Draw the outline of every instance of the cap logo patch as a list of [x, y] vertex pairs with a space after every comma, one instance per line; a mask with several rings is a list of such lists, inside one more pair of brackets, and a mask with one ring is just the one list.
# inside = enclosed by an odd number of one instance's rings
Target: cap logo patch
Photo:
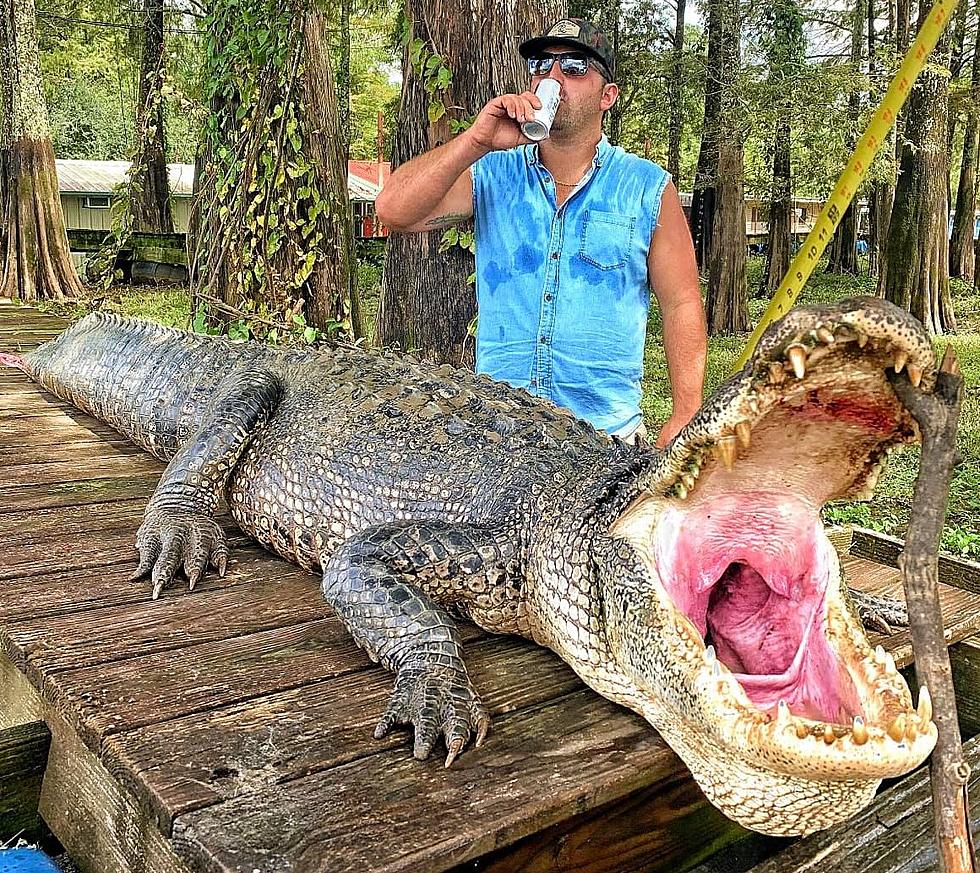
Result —
[[548, 32], [547, 36], [557, 36], [577, 38], [581, 29], [579, 25], [569, 20], [564, 20], [559, 22]]

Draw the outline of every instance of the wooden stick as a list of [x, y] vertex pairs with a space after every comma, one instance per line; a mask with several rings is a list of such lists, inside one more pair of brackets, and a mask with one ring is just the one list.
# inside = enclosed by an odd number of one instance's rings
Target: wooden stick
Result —
[[955, 438], [961, 398], [962, 380], [954, 351], [948, 347], [932, 394], [913, 387], [905, 374], [890, 376], [895, 392], [920, 426], [922, 450], [905, 547], [897, 562], [903, 574], [918, 683], [931, 693], [939, 739], [930, 761], [938, 853], [944, 873], [979, 873], [971, 835], [967, 786], [970, 769], [963, 756], [951, 671], [943, 629], [938, 590], [938, 553], [951, 477], [956, 459]]

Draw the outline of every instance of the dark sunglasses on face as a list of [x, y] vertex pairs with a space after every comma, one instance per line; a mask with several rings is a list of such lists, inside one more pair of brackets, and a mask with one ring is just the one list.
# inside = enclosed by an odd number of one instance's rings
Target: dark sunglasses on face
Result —
[[[563, 75], [573, 77], [584, 77], [588, 72], [589, 65], [594, 63], [590, 58], [583, 54], [577, 53], [564, 53], [555, 55], [549, 54], [544, 54], [526, 59], [530, 76], [545, 76], [549, 74], [555, 61], [558, 60], [560, 70]], [[598, 71], [604, 75], [599, 67], [595, 65]]]

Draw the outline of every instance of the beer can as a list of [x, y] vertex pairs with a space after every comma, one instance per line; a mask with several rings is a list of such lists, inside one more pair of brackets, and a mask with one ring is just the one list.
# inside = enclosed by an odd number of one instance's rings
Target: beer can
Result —
[[560, 82], [552, 78], [545, 78], [538, 85], [534, 93], [542, 103], [541, 108], [536, 110], [534, 118], [523, 123], [521, 127], [523, 133], [529, 140], [538, 141], [545, 139], [549, 136], [552, 123], [560, 101]]

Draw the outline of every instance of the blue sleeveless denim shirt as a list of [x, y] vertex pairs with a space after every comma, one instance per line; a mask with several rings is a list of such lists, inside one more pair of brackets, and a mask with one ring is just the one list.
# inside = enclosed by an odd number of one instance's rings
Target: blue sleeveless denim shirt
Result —
[[669, 174], [656, 164], [625, 152], [602, 136], [590, 169], [560, 209], [556, 209], [555, 182], [539, 159], [536, 144], [490, 153], [472, 165], [476, 247], [476, 288], [479, 312], [476, 352], [477, 371], [551, 400], [608, 433], [629, 434], [643, 421], [639, 406], [649, 294], [647, 256]]

